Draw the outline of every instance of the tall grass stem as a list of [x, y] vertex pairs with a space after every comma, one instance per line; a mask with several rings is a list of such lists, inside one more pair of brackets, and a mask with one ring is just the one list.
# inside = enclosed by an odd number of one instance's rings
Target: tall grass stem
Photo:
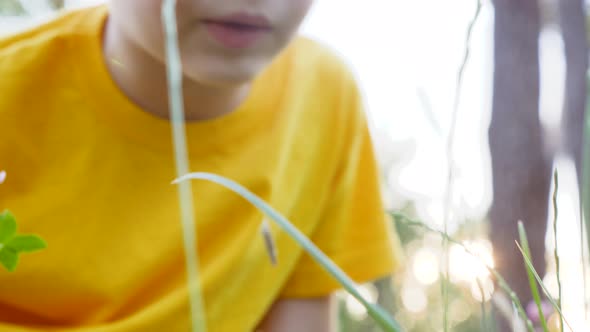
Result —
[[[475, 13], [468, 25], [465, 40], [465, 50], [461, 64], [457, 74], [456, 89], [450, 126], [447, 139], [446, 154], [448, 171], [445, 194], [444, 211], [444, 219], [443, 224], [445, 234], [448, 234], [448, 225], [450, 221], [452, 208], [454, 176], [454, 165], [453, 150], [459, 105], [461, 97], [462, 82], [464, 74], [470, 55], [470, 46], [473, 29], [478, 19], [482, 6], [481, 0], [477, 0]], [[444, 332], [448, 332], [448, 321], [449, 293], [448, 287], [449, 277], [449, 250], [447, 237], [443, 237], [443, 257], [444, 275], [441, 281], [441, 289], [443, 301], [443, 328]]]
[[[588, 265], [586, 250], [590, 250], [590, 102], [587, 102], [584, 118], [583, 134], [583, 138], [581, 174], [577, 175], [582, 177], [580, 190], [581, 194], [580, 203], [580, 229], [581, 251], [582, 267], [583, 271], [584, 301], [585, 316], [587, 319], [590, 308], [590, 304], [588, 300], [588, 291], [587, 278], [588, 273], [587, 263]], [[587, 74], [587, 95], [590, 95], [590, 75]], [[583, 238], [585, 234], [586, 239]]]
[[[162, 18], [164, 26], [168, 84], [169, 106], [171, 113], [173, 140], [177, 177], [189, 173], [189, 165], [184, 118], [184, 109], [182, 87], [182, 67], [178, 42], [176, 11], [176, 0], [165, 0], [162, 4]], [[198, 269], [197, 240], [194, 212], [191, 182], [185, 182], [178, 185], [178, 190], [183, 236], [191, 318], [192, 332], [203, 332], [207, 331], [205, 311], [200, 288], [200, 282]]]
[[482, 332], [486, 332], [488, 331], [486, 314], [486, 307], [485, 302], [486, 304], [485, 297], [485, 291], [482, 282], [478, 277], [476, 281], [480, 294], [481, 298], [480, 304], [481, 318], [481, 326]]
[[[558, 293], [557, 304], [561, 311], [562, 305], [562, 289], [560, 273], [560, 258], [558, 252], [557, 222], [558, 218], [558, 208], [557, 199], [559, 183], [558, 178], [558, 172], [556, 168], [553, 175], [554, 183], [554, 188], [552, 196], [553, 212], [553, 219], [552, 226], [553, 224], [554, 246], [554, 256], [556, 267], [556, 276], [558, 288]], [[560, 331], [563, 332], [564, 328], [563, 316], [560, 314]]]

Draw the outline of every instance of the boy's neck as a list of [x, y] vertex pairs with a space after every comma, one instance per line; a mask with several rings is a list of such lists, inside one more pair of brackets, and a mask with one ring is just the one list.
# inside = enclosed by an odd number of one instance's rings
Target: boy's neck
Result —
[[[113, 79], [125, 95], [147, 112], [162, 118], [170, 118], [167, 94], [168, 89], [167, 85], [166, 66], [119, 32], [113, 21], [108, 19], [105, 29], [103, 43], [103, 56]], [[249, 86], [245, 85], [240, 87], [226, 88], [207, 86], [186, 78], [183, 78], [183, 87], [185, 117], [186, 121], [201, 121], [214, 118], [229, 113], [238, 107], [247, 95]]]

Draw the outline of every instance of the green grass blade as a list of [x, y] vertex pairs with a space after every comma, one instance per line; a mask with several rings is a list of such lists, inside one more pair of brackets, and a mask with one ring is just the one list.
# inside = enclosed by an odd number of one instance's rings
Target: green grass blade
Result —
[[[556, 169], [554, 172], [554, 188], [552, 196], [552, 199], [554, 216], [552, 224], [553, 225], [554, 245], [554, 256], [556, 267], [556, 275], [558, 287], [558, 293], [557, 304], [561, 310], [562, 304], [562, 289], [560, 271], [560, 260], [558, 252], [557, 224], [558, 216], [557, 196], [559, 183], [558, 178], [558, 172]], [[564, 331], [563, 316], [560, 315], [560, 331], [563, 332]]]
[[[456, 85], [456, 89], [449, 131], [446, 142], [446, 155], [448, 171], [445, 194], [444, 211], [444, 218], [443, 222], [444, 228], [444, 233], [447, 234], [448, 226], [450, 219], [453, 194], [454, 174], [454, 167], [453, 150], [455, 138], [455, 134], [461, 95], [462, 84], [466, 67], [470, 56], [471, 39], [474, 27], [479, 17], [482, 6], [482, 0], [477, 0], [476, 9], [472, 18], [468, 24], [467, 31], [465, 37], [465, 47], [462, 60], [457, 74]], [[441, 287], [443, 302], [443, 332], [448, 331], [449, 284], [449, 256], [448, 241], [447, 237], [443, 237], [443, 259], [444, 273], [441, 282]]]
[[[541, 300], [536, 280], [534, 276], [533, 272], [525, 262], [525, 268], [527, 272], [529, 283], [530, 288], [533, 298], [538, 310], [540, 322], [544, 332], [549, 332], [546, 319], [542, 309]], [[518, 223], [518, 228], [519, 236], [523, 251], [528, 257], [532, 257], [530, 251], [528, 240], [525, 229], [523, 224], [520, 220]]]
[[[165, 0], [162, 4], [162, 20], [164, 24], [168, 82], [168, 90], [171, 115], [174, 148], [177, 176], [189, 173], [187, 147], [184, 120], [184, 111], [182, 85], [182, 68], [178, 43], [176, 12], [176, 0]], [[194, 211], [191, 184], [187, 182], [179, 185], [178, 190], [185, 255], [192, 328], [192, 332], [206, 332], [206, 320], [203, 302], [201, 294], [198, 267], [197, 242], [196, 230], [194, 224]]]
[[[587, 316], [590, 306], [588, 302], [587, 294], [588, 294], [586, 278], [587, 274], [587, 266], [586, 253], [585, 248], [590, 251], [590, 101], [586, 105], [584, 120], [583, 135], [582, 162], [582, 174], [577, 175], [582, 177], [581, 186], [581, 197], [580, 201], [581, 209], [580, 228], [582, 265], [583, 269], [584, 291], [584, 300], [585, 312]], [[587, 76], [588, 88], [587, 94], [590, 95], [590, 76]], [[584, 241], [584, 234], [586, 234], [586, 241]]]
[[397, 332], [402, 331], [401, 326], [382, 308], [366, 300], [358, 291], [358, 287], [355, 282], [348, 277], [340, 268], [288, 220], [268, 204], [244, 187], [233, 181], [215, 174], [205, 173], [191, 173], [174, 180], [174, 183], [180, 183], [191, 179], [206, 180], [224, 186], [248, 201], [269, 217], [300, 245], [306, 252], [343, 286], [343, 288], [362, 304], [367, 310], [369, 314], [380, 326], [385, 332]]
[[485, 297], [485, 293], [484, 288], [479, 278], [477, 278], [476, 281], [478, 288], [480, 292], [481, 298], [482, 299], [480, 303], [481, 319], [481, 328], [483, 332], [488, 332], [486, 314]]
[[[516, 294], [499, 272], [484, 261], [482, 261], [484, 265], [492, 275], [493, 275], [501, 289], [508, 295], [512, 303], [517, 309], [517, 311], [525, 322], [526, 327], [529, 332], [535, 332], [533, 325]], [[469, 254], [479, 259], [479, 256], [471, 251], [468, 247], [441, 231], [435, 229], [421, 222], [413, 220], [410, 218], [402, 214], [394, 212], [390, 212], [390, 214], [394, 219], [402, 222], [406, 225], [411, 226], [418, 227], [430, 232], [435, 233], [443, 237], [446, 237], [450, 243], [456, 244], [460, 246]]]
[[569, 328], [573, 331], [571, 326], [565, 318], [561, 309], [557, 303], [553, 298], [535, 269], [529, 256], [524, 252], [522, 248], [517, 241], [516, 244], [522, 255], [528, 268], [532, 272], [540, 286], [543, 291], [555, 310], [557, 311], [563, 321], [567, 324]]
[[[590, 310], [590, 308], [587, 295], [588, 293], [587, 277], [588, 273], [587, 261], [586, 256], [587, 258], [586, 251], [587, 249], [585, 240], [585, 236], [586, 232], [584, 224], [584, 213], [583, 200], [582, 195], [579, 200], [579, 218], [580, 222], [579, 226], [580, 242], [580, 255], [582, 270], [583, 293], [585, 318], [588, 319], [588, 313]], [[590, 145], [588, 148], [590, 149]]]

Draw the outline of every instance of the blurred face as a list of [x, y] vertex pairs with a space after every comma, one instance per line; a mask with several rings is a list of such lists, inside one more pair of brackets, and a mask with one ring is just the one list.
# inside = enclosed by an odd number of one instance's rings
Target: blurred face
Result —
[[[185, 77], [203, 84], [214, 85], [237, 85], [246, 83], [254, 78], [287, 44], [298, 28], [314, 0], [177, 0], [177, 16], [179, 43]], [[162, 0], [112, 0], [110, 4], [111, 12], [110, 20], [116, 28], [117, 33], [122, 34], [124, 38], [159, 61], [165, 62], [164, 37], [161, 15]]]

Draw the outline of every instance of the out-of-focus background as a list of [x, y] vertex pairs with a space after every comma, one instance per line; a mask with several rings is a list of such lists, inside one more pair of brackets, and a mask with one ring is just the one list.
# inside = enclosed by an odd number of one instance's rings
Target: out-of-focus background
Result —
[[[443, 229], [445, 206], [449, 207], [448, 232], [479, 255], [476, 259], [454, 243], [449, 246], [450, 295], [449, 308], [450, 325], [453, 331], [482, 331], [482, 312], [488, 324], [493, 325], [492, 315], [500, 304], [494, 302], [495, 285], [483, 263], [495, 266], [487, 214], [492, 202], [492, 173], [488, 134], [492, 109], [494, 69], [494, 5], [489, 0], [483, 1], [480, 14], [473, 28], [470, 45], [466, 46], [466, 33], [477, 8], [477, 1], [399, 0], [368, 0], [360, 1], [322, 0], [317, 2], [301, 31], [330, 46], [351, 65], [363, 91], [383, 174], [383, 189], [388, 209], [401, 212], [436, 229]], [[406, 259], [405, 268], [392, 279], [361, 286], [363, 294], [389, 308], [408, 331], [442, 331], [443, 308], [441, 298], [440, 274], [444, 265], [441, 236], [397, 223]], [[574, 164], [570, 157], [557, 153], [552, 166], [559, 171], [560, 181], [558, 204], [560, 213], [558, 237], [563, 293], [564, 314], [575, 331], [590, 331], [590, 322], [585, 318], [581, 248], [578, 190]], [[542, 27], [539, 38], [540, 88], [540, 120], [549, 142], [559, 142], [566, 74], [564, 44], [557, 15], [560, 0], [544, 0], [539, 2]], [[51, 18], [57, 8], [84, 6], [104, 2], [100, 0], [0, 0], [0, 35], [11, 33]], [[363, 307], [346, 294], [340, 294], [339, 316], [344, 332], [376, 330]], [[546, 236], [530, 240], [545, 243], [547, 268], [543, 278], [553, 295], [557, 295], [552, 232], [549, 226]], [[452, 149], [447, 148], [457, 90], [457, 76], [468, 46], [469, 51], [462, 82]], [[453, 167], [451, 197], [447, 191], [449, 165]]]

